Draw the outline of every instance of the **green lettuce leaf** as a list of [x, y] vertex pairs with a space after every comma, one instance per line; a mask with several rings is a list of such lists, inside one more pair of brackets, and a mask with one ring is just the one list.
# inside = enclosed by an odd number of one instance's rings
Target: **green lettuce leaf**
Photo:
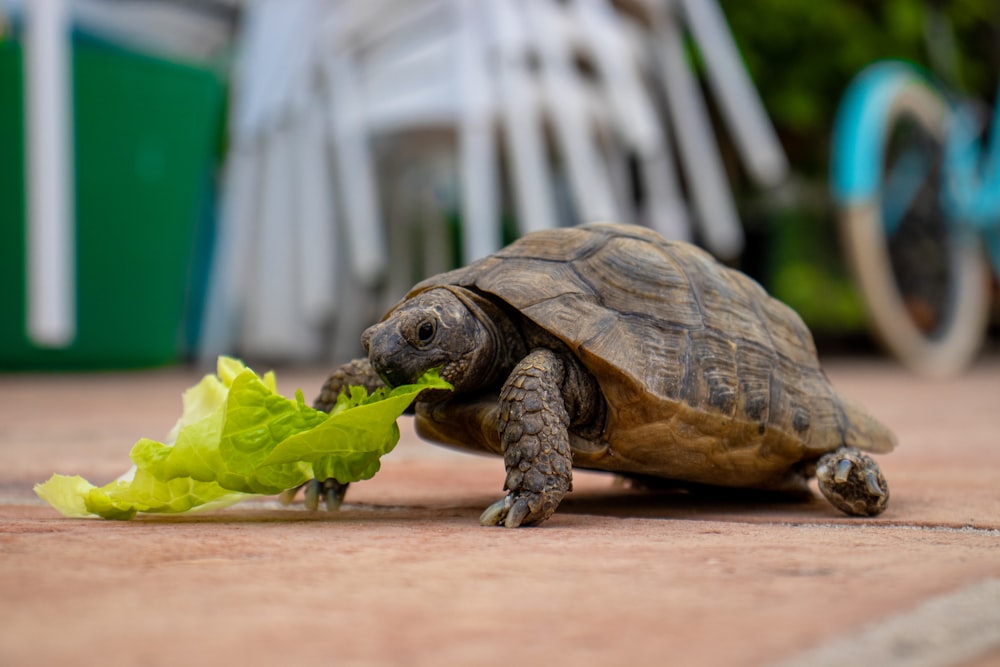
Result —
[[340, 397], [329, 414], [307, 406], [300, 390], [292, 400], [278, 394], [273, 372], [261, 377], [234, 358], [220, 357], [216, 375], [208, 375], [183, 395], [183, 413], [165, 443], [143, 438], [133, 446], [130, 456], [136, 468], [133, 475], [97, 488], [79, 476], [54, 475], [46, 482], [35, 486], [35, 493], [66, 516], [98, 516], [110, 519], [130, 519], [137, 513], [176, 513], [230, 505], [252, 494], [272, 495], [314, 479], [334, 478], [345, 483], [371, 478], [379, 469], [381, 457], [393, 449], [400, 437], [396, 421], [423, 389], [451, 390], [451, 386], [432, 371], [413, 384], [368, 394], [364, 388], [354, 387]]

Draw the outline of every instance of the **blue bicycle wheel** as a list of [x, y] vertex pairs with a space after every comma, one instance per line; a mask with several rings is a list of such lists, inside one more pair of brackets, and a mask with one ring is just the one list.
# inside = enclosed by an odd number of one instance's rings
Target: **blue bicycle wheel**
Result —
[[950, 175], [944, 158], [951, 113], [947, 101], [924, 77], [903, 63], [882, 63], [863, 73], [844, 98], [835, 135], [834, 190], [840, 205], [840, 224], [845, 250], [865, 302], [874, 333], [897, 358], [919, 374], [934, 376], [952, 375], [967, 367], [981, 347], [989, 317], [989, 273], [979, 239], [951, 217], [943, 206], [942, 183]]

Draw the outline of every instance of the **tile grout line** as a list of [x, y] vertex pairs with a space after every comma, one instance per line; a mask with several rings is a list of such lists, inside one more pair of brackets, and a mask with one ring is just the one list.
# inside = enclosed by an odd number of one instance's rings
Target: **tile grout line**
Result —
[[967, 524], [958, 525], [954, 524], [886, 523], [821, 523], [799, 522], [777, 522], [768, 525], [802, 528], [839, 529], [858, 529], [875, 530], [882, 529], [957, 533], [988, 536], [1000, 536], [1000, 528]]
[[[636, 516], [626, 518], [723, 523], [739, 525], [765, 527], [830, 530], [900, 530], [954, 533], [979, 536], [1000, 536], [1000, 527], [949, 524], [889, 523], [872, 522], [868, 523], [751, 520], [726, 518], [693, 518]], [[347, 503], [345, 507], [357, 509], [374, 510], [421, 510], [438, 509], [444, 511], [452, 511], [458, 509], [476, 509], [471, 506], [459, 504], [436, 507], [432, 508], [422, 504], [406, 505], [385, 505], [369, 502]], [[0, 507], [48, 507], [47, 502], [33, 496], [0, 496]], [[229, 509], [240, 510], [267, 508], [284, 508], [278, 501], [266, 496], [258, 498], [249, 498]]]
[[779, 663], [774, 667], [829, 667], [847, 665], [878, 665], [882, 667], [953, 667], [1000, 648], [1000, 578], [991, 578], [947, 594], [928, 599], [912, 610], [897, 614], [865, 626], [855, 634], [838, 638]]

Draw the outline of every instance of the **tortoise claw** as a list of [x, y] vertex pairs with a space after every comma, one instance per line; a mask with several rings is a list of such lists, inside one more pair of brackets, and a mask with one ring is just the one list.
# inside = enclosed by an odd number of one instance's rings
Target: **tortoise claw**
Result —
[[879, 482], [879, 476], [877, 472], [872, 470], [867, 470], [865, 474], [865, 482], [870, 494], [876, 497], [885, 496], [886, 494]]
[[884, 511], [889, 499], [888, 486], [875, 461], [855, 448], [843, 447], [822, 457], [818, 461], [816, 473], [820, 491], [835, 506], [846, 514], [860, 516], [874, 516]]
[[494, 526], [501, 525], [503, 522], [508, 510], [509, 496], [505, 496], [492, 504], [480, 515], [480, 522], [482, 526]]
[[313, 479], [304, 484], [304, 503], [306, 508], [311, 511], [317, 510], [319, 503], [320, 491], [321, 483], [317, 480]]
[[297, 494], [300, 487], [296, 487], [289, 489], [287, 489], [279, 494], [278, 499], [281, 504], [285, 506], [291, 505], [295, 498]]
[[510, 528], [520, 527], [530, 513], [530, 509], [527, 501], [523, 498], [519, 498], [513, 503], [512, 507], [508, 510], [504, 523], [505, 527]]
[[336, 479], [326, 479], [322, 484], [323, 494], [323, 498], [327, 511], [333, 512], [337, 510], [341, 507], [349, 485], [346, 483], [339, 483]]
[[324, 501], [327, 511], [331, 512], [338, 510], [342, 503], [342, 497], [338, 497], [337, 493], [335, 489], [326, 489], [324, 496]]
[[837, 463], [833, 480], [840, 485], [848, 481], [850, 473], [854, 465], [850, 459], [844, 458]]
[[300, 489], [304, 489], [304, 506], [311, 511], [318, 510], [321, 500], [329, 511], [336, 511], [341, 507], [349, 484], [339, 482], [333, 478], [322, 481], [312, 479], [297, 487], [281, 492], [278, 497], [279, 501], [286, 506], [292, 503]]
[[[532, 511], [532, 499], [528, 496], [536, 496], [540, 494], [522, 493], [511, 493], [490, 505], [482, 514], [480, 518], [481, 525], [488, 526], [501, 526], [509, 528], [515, 528], [525, 525], [535, 525], [542, 522], [551, 512], [543, 515]], [[535, 505], [541, 505], [537, 501]]]

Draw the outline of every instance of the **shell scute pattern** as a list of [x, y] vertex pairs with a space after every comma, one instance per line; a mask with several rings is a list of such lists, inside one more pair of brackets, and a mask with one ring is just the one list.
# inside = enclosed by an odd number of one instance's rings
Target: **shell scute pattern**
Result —
[[[799, 351], [804, 339], [795, 329], [803, 324], [796, 314], [774, 307], [775, 303], [757, 283], [716, 263], [707, 253], [687, 245], [671, 243], [638, 229], [632, 235], [596, 233], [591, 227], [559, 254], [543, 234], [495, 255], [497, 261], [470, 272], [462, 282], [500, 297], [540, 326], [563, 340], [599, 378], [616, 373], [628, 386], [601, 383], [610, 401], [675, 400], [724, 418], [743, 420], [791, 431], [795, 413], [801, 430], [803, 420], [797, 397], [786, 396], [788, 407], [770, 406], [772, 390], [784, 384], [773, 375], [808, 375], [818, 366], [809, 348]], [[543, 279], [539, 272], [551, 272]]]
[[[540, 261], [536, 258], [508, 257], [496, 256], [496, 261], [484, 263], [481, 272], [465, 276], [456, 282], [460, 285], [496, 295], [519, 295], [514, 306], [523, 311], [534, 308], [539, 312], [551, 309], [554, 317], [563, 314], [567, 306], [564, 302], [577, 303], [578, 297], [590, 303], [596, 301], [592, 286], [583, 280], [572, 264], [549, 260]], [[506, 302], [515, 300], [505, 297]]]
[[690, 282], [681, 264], [670, 254], [646, 241], [624, 237], [614, 237], [590, 255], [571, 262], [578, 274], [588, 281], [603, 307], [620, 314], [648, 318], [654, 322], [657, 329], [678, 329], [692, 330], [704, 327], [704, 315], [697, 301], [691, 298]]
[[532, 234], [485, 259], [417, 285], [408, 296], [439, 285], [458, 284], [495, 298], [565, 344], [600, 383], [608, 409], [609, 453], [595, 454], [594, 467], [640, 471], [653, 468], [658, 475], [697, 480], [704, 473], [706, 482], [726, 483], [729, 469], [734, 483], [747, 481], [748, 470], [758, 475], [760, 483], [786, 470], [789, 462], [847, 444], [880, 451], [891, 449], [892, 441], [880, 442], [884, 430], [870, 425], [864, 413], [849, 412], [823, 376], [809, 331], [795, 312], [770, 296], [757, 282], [716, 262], [705, 252], [690, 245], [667, 241], [642, 227], [592, 225]]

